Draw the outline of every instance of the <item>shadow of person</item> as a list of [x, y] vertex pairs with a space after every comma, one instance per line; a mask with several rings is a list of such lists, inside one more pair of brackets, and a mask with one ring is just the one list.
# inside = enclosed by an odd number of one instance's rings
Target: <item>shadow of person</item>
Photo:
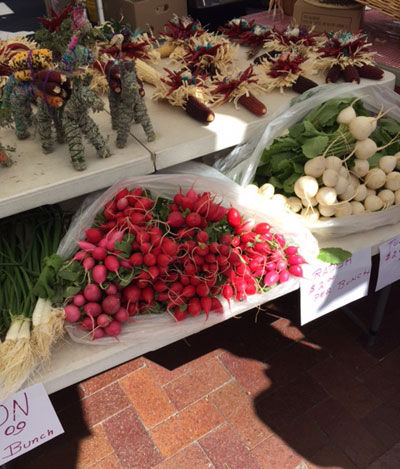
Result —
[[49, 396], [58, 417], [64, 430], [63, 434], [58, 436], [42, 445], [29, 451], [6, 464], [6, 469], [72, 469], [78, 467], [79, 451], [80, 442], [82, 439], [90, 436], [91, 432], [85, 421], [81, 403], [81, 398], [77, 386], [70, 386]]
[[[173, 370], [205, 355], [217, 353], [221, 361], [242, 389], [252, 398], [255, 416], [262, 425], [265, 439], [254, 443], [249, 449], [256, 451], [258, 459], [264, 460], [264, 467], [294, 467], [303, 461], [322, 467], [336, 467], [346, 469], [357, 467], [354, 461], [364, 463], [378, 455], [382, 449], [373, 438], [358, 442], [347, 432], [352, 426], [359, 431], [359, 423], [350, 410], [362, 412], [363, 408], [356, 393], [361, 385], [350, 371], [353, 357], [349, 356], [348, 366], [334, 365], [336, 350], [345, 361], [344, 351], [359, 353], [360, 341], [366, 342], [360, 329], [340, 310], [318, 319], [303, 327], [299, 327], [298, 292], [294, 292], [264, 306], [264, 310], [253, 310], [207, 329], [186, 339], [145, 355], [148, 359], [169, 370]], [[375, 365], [375, 358], [362, 356], [367, 365]], [[372, 449], [361, 451], [360, 446], [366, 442], [371, 444]], [[340, 435], [341, 419], [347, 431]], [[340, 392], [340, 379], [345, 386]], [[336, 391], [331, 393], [330, 382]]]

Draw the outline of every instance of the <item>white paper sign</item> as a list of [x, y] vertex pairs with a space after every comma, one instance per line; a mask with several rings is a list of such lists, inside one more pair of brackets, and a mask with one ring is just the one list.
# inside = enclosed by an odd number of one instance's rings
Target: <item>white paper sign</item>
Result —
[[384, 243], [379, 247], [380, 255], [379, 267], [376, 291], [380, 290], [386, 286], [391, 284], [400, 279], [400, 237], [396, 237]]
[[307, 278], [301, 279], [300, 285], [301, 303], [301, 326], [328, 313], [365, 296], [368, 294], [368, 288], [371, 271], [371, 248], [366, 248], [355, 253], [343, 263], [339, 265], [333, 265], [321, 262], [306, 267], [305, 274]]
[[63, 433], [64, 431], [43, 385], [40, 383], [18, 392], [11, 397], [0, 403], [0, 466]]

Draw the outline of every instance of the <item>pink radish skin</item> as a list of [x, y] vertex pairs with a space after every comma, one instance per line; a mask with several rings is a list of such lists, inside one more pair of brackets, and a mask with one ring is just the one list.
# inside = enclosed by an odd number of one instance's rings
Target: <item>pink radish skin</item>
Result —
[[116, 294], [118, 290], [116, 285], [114, 283], [110, 283], [110, 284], [105, 290], [106, 295], [114, 295]]
[[107, 275], [107, 269], [104, 265], [100, 264], [93, 266], [92, 273], [92, 275], [93, 279], [96, 283], [101, 285], [102, 284], [106, 281]]
[[96, 322], [99, 327], [107, 327], [110, 323], [112, 320], [112, 318], [106, 314], [102, 313], [97, 317]]
[[96, 317], [100, 315], [102, 311], [102, 309], [99, 303], [93, 302], [89, 302], [84, 305], [83, 309], [86, 315], [92, 317]]
[[185, 220], [180, 212], [171, 212], [168, 216], [167, 221], [168, 225], [169, 225], [173, 228], [179, 228], [183, 226], [185, 222]]
[[121, 325], [119, 321], [114, 320], [105, 328], [104, 329], [105, 333], [110, 336], [115, 337], [119, 335], [121, 331]]
[[96, 247], [94, 244], [86, 241], [81, 240], [83, 241], [78, 241], [78, 247], [82, 250], [88, 252], [89, 252], [93, 251]]
[[68, 322], [77, 322], [80, 318], [80, 311], [78, 307], [74, 305], [70, 304], [64, 308], [65, 316], [65, 320]]
[[102, 247], [100, 248], [106, 249], [107, 243], [108, 242], [107, 238], [103, 238], [99, 241], [98, 246], [98, 247]]
[[94, 257], [88, 257], [84, 259], [82, 263], [83, 267], [86, 272], [90, 271], [94, 266], [95, 264], [95, 260], [92, 258]]
[[114, 316], [115, 320], [116, 320], [122, 323], [128, 321], [129, 317], [129, 315], [126, 309], [122, 307], [121, 307]]
[[275, 271], [270, 271], [272, 272], [268, 272], [264, 277], [264, 285], [268, 286], [268, 287], [272, 286], [278, 282], [279, 280], [279, 274]]
[[303, 272], [302, 269], [300, 265], [291, 265], [288, 270], [290, 274], [297, 277], [301, 277], [303, 276]]
[[289, 272], [285, 270], [283, 270], [279, 275], [279, 283], [283, 283], [289, 280], [290, 276]]
[[80, 328], [85, 330], [89, 331], [93, 330], [95, 325], [94, 320], [94, 319], [89, 317], [85, 317], [81, 322], [79, 325]]
[[304, 264], [305, 262], [304, 258], [302, 256], [298, 255], [293, 255], [288, 257], [288, 261], [289, 265], [295, 265]]
[[294, 246], [288, 246], [285, 250], [286, 255], [290, 256], [295, 255], [296, 255], [298, 251], [298, 247]]
[[108, 255], [104, 260], [104, 264], [107, 270], [114, 273], [118, 273], [118, 271], [120, 264], [117, 258], [114, 256]]
[[86, 258], [88, 254], [84, 251], [78, 251], [74, 256], [72, 259], [72, 261], [77, 261], [81, 262], [82, 261]]
[[101, 289], [95, 284], [89, 284], [85, 286], [83, 294], [87, 301], [92, 302], [97, 302], [101, 300], [102, 294]]
[[98, 244], [101, 239], [102, 239], [102, 235], [101, 231], [95, 228], [91, 228], [87, 230], [85, 230], [86, 240], [91, 243], [96, 244]]
[[105, 333], [103, 328], [97, 328], [92, 331], [92, 340], [100, 339], [100, 338], [104, 337]]
[[[100, 261], [104, 260], [107, 255], [107, 252], [105, 248], [100, 246], [97, 246], [91, 253], [94, 259]], [[107, 244], [106, 242], [105, 244]]]
[[121, 304], [120, 303], [120, 299], [115, 295], [107, 295], [103, 300], [101, 306], [105, 314], [114, 315], [120, 308]]
[[82, 293], [78, 293], [80, 294], [75, 295], [73, 299], [73, 304], [78, 307], [79, 307], [83, 306], [86, 302], [86, 300], [83, 294]]

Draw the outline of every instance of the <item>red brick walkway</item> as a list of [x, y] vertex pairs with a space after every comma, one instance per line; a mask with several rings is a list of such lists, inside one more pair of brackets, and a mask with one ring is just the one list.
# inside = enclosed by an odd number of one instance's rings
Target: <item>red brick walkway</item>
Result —
[[[66, 433], [9, 464], [10, 469], [113, 469], [117, 468], [158, 469], [285, 469], [338, 468], [399, 469], [400, 465], [400, 322], [397, 285], [392, 291], [382, 330], [374, 347], [368, 347], [359, 329], [341, 312], [335, 312], [304, 327], [298, 327], [297, 293], [284, 297], [263, 311], [252, 311], [189, 338], [132, 361], [51, 396]], [[358, 315], [368, 321], [373, 305], [368, 300], [358, 302]]]

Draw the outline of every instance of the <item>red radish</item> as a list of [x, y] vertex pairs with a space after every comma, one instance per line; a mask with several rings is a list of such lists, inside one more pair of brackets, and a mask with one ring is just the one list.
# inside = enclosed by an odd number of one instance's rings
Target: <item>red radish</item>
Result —
[[222, 294], [223, 296], [228, 302], [230, 305], [230, 299], [233, 295], [233, 289], [231, 285], [227, 284], [225, 284], [222, 289]]
[[125, 287], [123, 291], [123, 298], [129, 303], [135, 303], [139, 300], [141, 292], [141, 291], [138, 287], [133, 285], [128, 285], [130, 286]]
[[126, 198], [122, 198], [118, 200], [116, 204], [117, 209], [122, 211], [128, 207], [128, 200]]
[[210, 311], [211, 311], [212, 307], [212, 300], [210, 297], [206, 296], [200, 298], [200, 303], [202, 310], [204, 310], [206, 317], [207, 319]]
[[135, 253], [130, 256], [129, 261], [133, 266], [140, 266], [143, 264], [144, 260], [142, 253], [138, 252]]
[[254, 232], [258, 234], [263, 235], [269, 233], [271, 226], [267, 223], [258, 223], [254, 228]]
[[138, 304], [136, 303], [129, 303], [128, 308], [128, 314], [129, 316], [133, 316], [137, 314], [139, 310]]
[[204, 297], [208, 295], [209, 293], [209, 287], [205, 284], [201, 284], [197, 286], [196, 291], [197, 295], [201, 297]]
[[116, 225], [116, 224], [115, 220], [109, 220], [109, 221], [102, 224], [101, 224], [99, 228], [103, 231], [108, 232], [113, 229]]
[[140, 198], [135, 204], [135, 208], [145, 211], [146, 211], [150, 210], [153, 206], [154, 205], [154, 201], [148, 198], [144, 197], [142, 198]]
[[78, 307], [76, 305], [70, 304], [64, 308], [65, 318], [66, 322], [77, 322], [80, 318], [80, 311]]
[[107, 255], [107, 253], [104, 247], [97, 246], [91, 253], [94, 259], [100, 261], [104, 260], [104, 259]]
[[82, 250], [76, 253], [72, 259], [72, 261], [76, 261], [75, 260], [80, 262], [84, 260], [87, 257], [88, 253]]
[[128, 196], [129, 192], [127, 188], [124, 188], [114, 196], [115, 200], [117, 200], [117, 201]]
[[101, 314], [102, 310], [102, 309], [99, 303], [95, 302], [89, 302], [84, 305], [83, 310], [87, 316], [94, 317], [96, 317]]
[[194, 202], [196, 202], [199, 196], [196, 193], [193, 189], [194, 188], [192, 188], [187, 191], [186, 196], [188, 198]]
[[191, 298], [188, 303], [188, 307], [187, 310], [190, 315], [194, 316], [198, 316], [201, 312], [202, 310], [201, 305], [199, 299], [195, 298]]
[[290, 274], [297, 277], [301, 277], [303, 276], [303, 272], [302, 269], [300, 265], [291, 265], [288, 270]]
[[93, 317], [86, 317], [80, 322], [79, 327], [82, 329], [86, 330], [91, 331], [94, 329], [95, 325]]
[[290, 276], [289, 272], [285, 270], [283, 270], [279, 275], [279, 283], [283, 283], [289, 280]]
[[165, 254], [159, 254], [157, 257], [157, 264], [160, 266], [166, 266], [170, 264], [172, 260], [171, 257]]
[[121, 325], [119, 321], [113, 320], [108, 326], [104, 328], [105, 333], [110, 336], [115, 337], [119, 335], [121, 331]]
[[237, 209], [231, 208], [230, 208], [227, 213], [227, 220], [229, 224], [230, 225], [234, 227], [239, 226], [241, 222], [241, 219], [240, 214]]
[[198, 213], [192, 212], [188, 214], [185, 219], [186, 224], [190, 227], [196, 227], [200, 226], [201, 222], [201, 217]]
[[114, 315], [119, 309], [121, 305], [120, 304], [120, 299], [115, 295], [107, 295], [103, 300], [101, 306], [104, 312], [105, 313], [109, 315]]
[[272, 262], [270, 262], [265, 266], [267, 271], [276, 271], [277, 266], [276, 263]]
[[145, 287], [141, 292], [141, 299], [147, 303], [149, 303], [148, 304], [152, 302], [154, 298], [154, 292], [153, 288], [149, 287]]
[[92, 302], [96, 302], [101, 300], [102, 294], [101, 289], [95, 284], [89, 284], [85, 286], [83, 293], [87, 301]]
[[217, 312], [215, 313], [223, 314], [223, 307], [219, 299], [215, 297], [213, 297], [211, 298], [212, 302], [212, 311]]
[[161, 247], [162, 252], [167, 255], [172, 256], [176, 255], [178, 251], [179, 247], [175, 241], [169, 238], [164, 238]]
[[79, 293], [75, 295], [73, 299], [73, 304], [78, 307], [83, 306], [86, 302], [86, 300], [83, 294], [81, 293]]
[[94, 266], [95, 264], [95, 260], [92, 258], [94, 257], [88, 257], [83, 260], [82, 265], [83, 267], [86, 272], [90, 271]]
[[157, 278], [160, 274], [159, 268], [156, 266], [151, 266], [148, 268], [148, 272], [151, 278], [152, 279], [153, 279]]
[[257, 293], [257, 289], [255, 284], [251, 282], [250, 282], [246, 284], [245, 293], [250, 296], [251, 295], [253, 295]]
[[293, 256], [289, 256], [288, 259], [287, 258], [289, 264], [292, 265], [304, 264], [305, 262], [304, 258], [302, 256], [298, 255], [291, 255]]
[[286, 243], [286, 241], [283, 235], [279, 234], [275, 234], [274, 237], [274, 238], [279, 244], [282, 248], [284, 248]]
[[122, 323], [122, 322], [126, 322], [129, 318], [129, 316], [128, 312], [125, 308], [121, 307], [114, 316], [115, 320], [116, 320]]
[[194, 205], [194, 201], [189, 198], [185, 196], [183, 196], [181, 202], [181, 206], [183, 210], [192, 210]]
[[144, 258], [144, 264], [148, 267], [156, 265], [157, 259], [155, 255], [151, 253], [147, 253], [146, 255], [145, 253], [143, 260]]
[[177, 306], [174, 310], [174, 316], [177, 321], [181, 321], [185, 319], [187, 316], [187, 310], [179, 310], [181, 309]]
[[106, 314], [102, 313], [96, 319], [96, 324], [100, 327], [107, 327], [110, 323], [112, 320], [112, 318]]
[[98, 264], [93, 267], [92, 271], [92, 275], [93, 279], [96, 283], [101, 285], [102, 284], [106, 281], [107, 275], [107, 269], [104, 265], [100, 264]]
[[140, 243], [140, 248], [139, 248], [142, 254], [146, 254], [146, 253], [150, 252], [152, 246], [151, 245], [149, 242], [145, 242], [141, 244]]
[[128, 270], [132, 270], [133, 266], [132, 265], [129, 261], [128, 259], [121, 259], [120, 262], [120, 266], [125, 269]]
[[102, 238], [99, 242], [97, 247], [102, 247], [100, 248], [106, 249], [107, 243], [108, 241], [106, 237]]
[[276, 262], [276, 270], [279, 272], [284, 271], [287, 267], [287, 262], [285, 260], [281, 259]]
[[158, 293], [157, 298], [157, 300], [161, 302], [166, 301], [170, 298], [169, 297], [168, 293]]
[[296, 255], [298, 251], [298, 247], [294, 246], [289, 246], [285, 249], [285, 253], [289, 256]]
[[115, 256], [109, 255], [104, 259], [104, 264], [107, 270], [114, 273], [118, 273], [118, 271], [120, 264], [118, 260]]
[[159, 281], [155, 282], [153, 287], [156, 292], [162, 292], [166, 290], [168, 288], [166, 283], [164, 281], [158, 280]]
[[205, 231], [201, 231], [197, 233], [196, 237], [196, 241], [200, 243], [207, 243], [209, 239], [209, 234]]
[[130, 220], [132, 224], [140, 226], [144, 225], [145, 221], [145, 217], [143, 213], [137, 212], [130, 214]]
[[269, 271], [264, 277], [264, 285], [268, 286], [269, 287], [275, 284], [279, 281], [279, 274], [275, 271]]
[[189, 298], [193, 297], [196, 293], [196, 291], [195, 287], [191, 285], [186, 285], [182, 291], [182, 296], [186, 297], [184, 298]]
[[93, 250], [97, 247], [94, 244], [86, 241], [80, 240], [82, 241], [78, 241], [78, 247], [82, 250], [88, 252], [94, 251]]
[[102, 238], [102, 234], [100, 230], [96, 228], [91, 228], [87, 230], [85, 230], [86, 240], [91, 243], [96, 244], [100, 243], [99, 242]]
[[255, 226], [255, 222], [254, 219], [248, 219], [241, 223], [239, 225], [235, 226], [235, 233], [240, 235], [241, 234], [246, 232], [250, 232], [254, 227]]
[[92, 340], [95, 340], [104, 337], [105, 333], [103, 328], [98, 328], [100, 327], [96, 328], [92, 331]]

